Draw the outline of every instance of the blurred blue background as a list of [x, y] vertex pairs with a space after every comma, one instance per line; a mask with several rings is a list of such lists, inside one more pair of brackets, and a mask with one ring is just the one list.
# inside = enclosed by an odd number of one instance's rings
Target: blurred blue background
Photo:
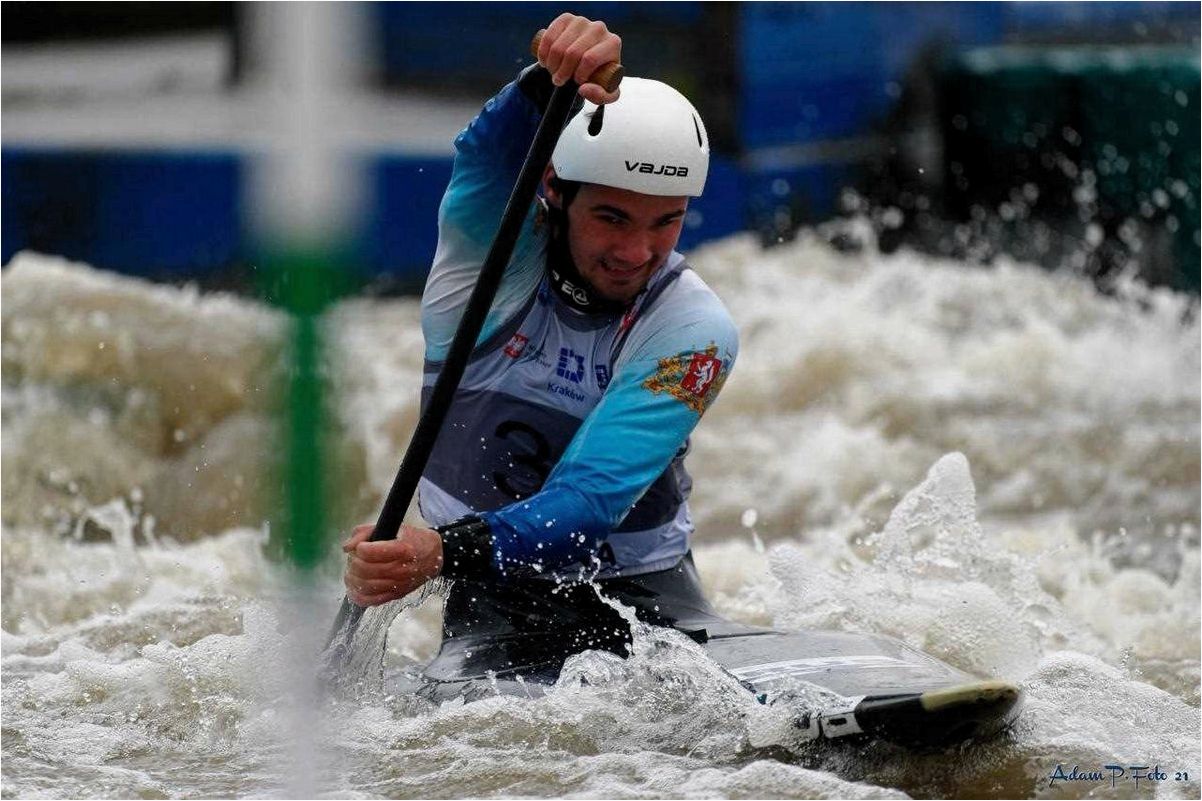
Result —
[[[682, 237], [682, 250], [743, 230], [757, 231], [766, 246], [791, 238], [799, 227], [855, 212], [870, 216], [883, 249], [907, 245], [953, 257], [985, 259], [1003, 252], [1104, 277], [1135, 261], [1149, 282], [1198, 290], [1199, 80], [1198, 3], [644, 3], [584, 2], [571, 10], [604, 21], [623, 36], [626, 73], [662, 78], [691, 96], [707, 121], [716, 152], [709, 182]], [[236, 285], [251, 260], [247, 176], [258, 147], [243, 126], [201, 137], [140, 135], [138, 95], [195, 94], [206, 109], [237, 102], [255, 69], [255, 48], [247, 29], [247, 5], [219, 3], [145, 4], [4, 4], [3, 260], [27, 247], [146, 277]], [[528, 62], [527, 42], [559, 10], [544, 3], [418, 3], [365, 3], [369, 35], [362, 91], [399, 111], [353, 148], [365, 178], [365, 200], [353, 232], [353, 265], [361, 282], [405, 290], [419, 289], [434, 251], [438, 202], [450, 173], [452, 125], [434, 146], [416, 116], [424, 113], [394, 98], [433, 97], [459, 113], [457, 125]], [[136, 55], [140, 41], [204, 37], [209, 68], [183, 66], [174, 77], [116, 92], [106, 83], [39, 82], [36, 58], [96, 45]]]

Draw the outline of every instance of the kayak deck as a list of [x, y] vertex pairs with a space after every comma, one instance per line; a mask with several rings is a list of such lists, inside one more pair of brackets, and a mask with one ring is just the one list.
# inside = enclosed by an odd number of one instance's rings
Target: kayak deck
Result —
[[[1016, 685], [1000, 680], [981, 680], [888, 636], [827, 631], [783, 632], [712, 619], [706, 626], [685, 632], [763, 704], [797, 704], [797, 688], [814, 687], [825, 692], [799, 705], [795, 722], [800, 739], [840, 739], [850, 737], [875, 737], [913, 748], [932, 748], [996, 735], [1014, 721], [1022, 707], [1022, 692]], [[469, 701], [500, 694], [531, 698], [542, 696], [556, 683], [562, 661], [533, 661], [529, 655], [545, 653], [540, 647], [524, 647], [519, 638], [507, 637], [499, 642], [481, 638], [463, 638], [447, 648], [421, 674], [389, 681], [395, 691], [416, 693], [436, 703], [459, 698]]]

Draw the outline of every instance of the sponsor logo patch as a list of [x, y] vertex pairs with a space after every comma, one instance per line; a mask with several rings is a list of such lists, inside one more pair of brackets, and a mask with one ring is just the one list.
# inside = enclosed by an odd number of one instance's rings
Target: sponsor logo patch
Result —
[[516, 359], [522, 355], [529, 340], [528, 337], [520, 333], [516, 333], [511, 338], [503, 350], [503, 353], [510, 358]]
[[610, 381], [610, 374], [608, 366], [601, 364], [595, 364], [594, 369], [598, 387], [603, 391], [606, 389]]
[[577, 384], [582, 382], [585, 372], [585, 366], [584, 357], [576, 353], [571, 348], [561, 347], [559, 351], [559, 357], [556, 372], [557, 376]]
[[698, 413], [703, 413], [720, 389], [726, 378], [724, 362], [717, 357], [717, 346], [711, 343], [703, 352], [688, 352], [659, 360], [656, 372], [644, 381], [644, 387], [654, 393], [667, 393]]

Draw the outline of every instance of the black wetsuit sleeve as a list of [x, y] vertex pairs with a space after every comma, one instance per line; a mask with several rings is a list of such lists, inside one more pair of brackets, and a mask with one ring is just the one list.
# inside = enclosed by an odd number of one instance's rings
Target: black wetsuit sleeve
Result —
[[442, 576], [450, 578], [464, 578], [481, 579], [487, 577], [491, 572], [494, 542], [489, 523], [477, 516], [469, 516], [435, 529], [442, 537], [443, 559]]

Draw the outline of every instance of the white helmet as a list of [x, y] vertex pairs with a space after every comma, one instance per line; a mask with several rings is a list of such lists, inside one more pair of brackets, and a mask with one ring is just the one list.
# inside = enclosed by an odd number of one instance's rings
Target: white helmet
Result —
[[558, 176], [565, 180], [598, 184], [659, 196], [701, 196], [708, 172], [709, 142], [700, 116], [690, 102], [675, 89], [659, 81], [627, 77], [621, 83], [619, 100], [600, 107], [586, 100], [583, 110], [572, 118], [561, 135], [552, 157], [552, 164]]

